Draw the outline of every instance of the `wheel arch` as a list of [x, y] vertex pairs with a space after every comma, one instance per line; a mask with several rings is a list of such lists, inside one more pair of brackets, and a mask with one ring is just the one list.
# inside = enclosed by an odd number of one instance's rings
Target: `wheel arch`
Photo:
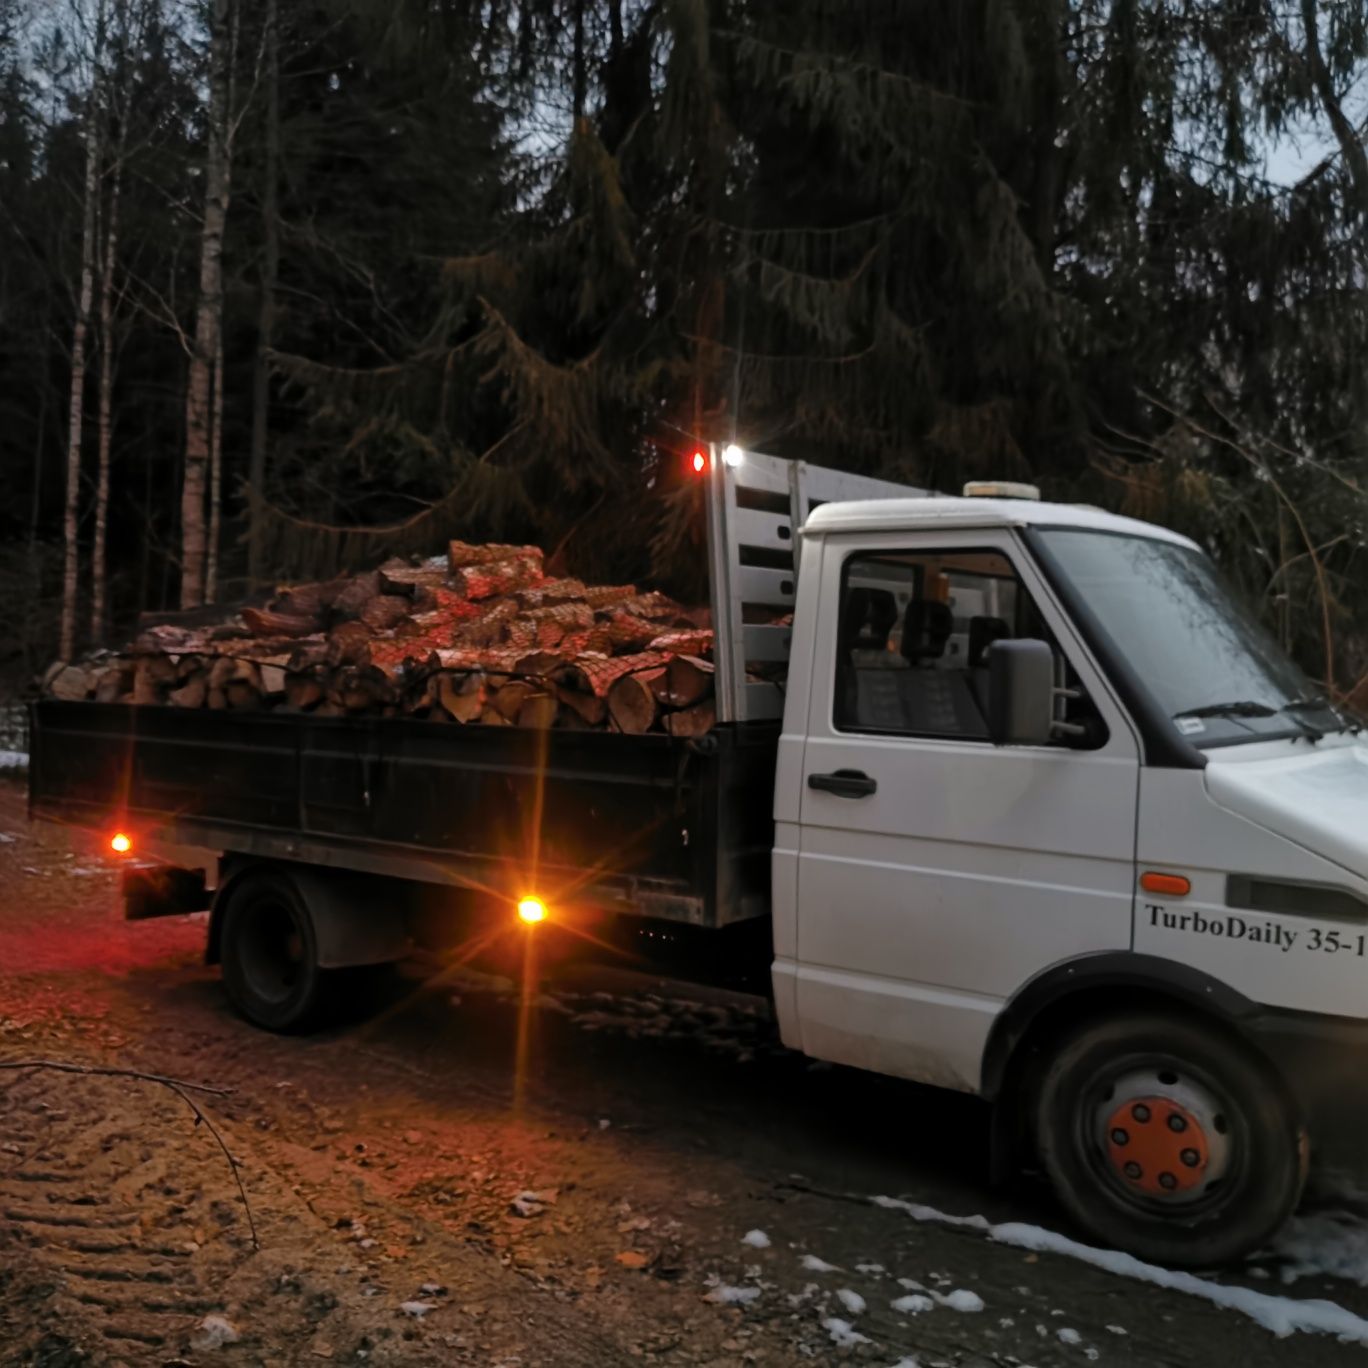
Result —
[[1239, 1032], [1241, 1023], [1259, 1016], [1260, 1006], [1218, 979], [1188, 965], [1164, 958], [1124, 951], [1107, 951], [1073, 958], [1047, 968], [1021, 986], [994, 1021], [983, 1051], [979, 1089], [984, 1098], [993, 1102], [1002, 1094], [1023, 1046], [1065, 1021], [1080, 1019], [1090, 1009], [1113, 1011], [1141, 1005], [1169, 1004], [1212, 1019]]

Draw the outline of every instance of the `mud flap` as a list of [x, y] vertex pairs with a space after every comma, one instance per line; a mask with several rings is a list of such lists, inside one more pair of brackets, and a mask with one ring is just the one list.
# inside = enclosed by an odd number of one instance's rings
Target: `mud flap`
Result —
[[187, 869], [169, 865], [144, 866], [127, 866], [121, 872], [120, 889], [124, 904], [124, 915], [126, 920], [140, 920], [209, 910], [211, 902], [204, 871]]

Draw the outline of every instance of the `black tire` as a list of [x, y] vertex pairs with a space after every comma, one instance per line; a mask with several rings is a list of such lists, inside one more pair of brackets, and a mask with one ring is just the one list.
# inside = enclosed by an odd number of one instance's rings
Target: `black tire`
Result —
[[254, 1024], [275, 1032], [301, 1032], [317, 1024], [325, 1009], [329, 976], [319, 968], [316, 937], [310, 912], [294, 882], [283, 872], [266, 871], [247, 874], [228, 889], [221, 938], [221, 955], [224, 985], [235, 1010]]
[[1036, 1089], [1034, 1125], [1040, 1158], [1061, 1203], [1093, 1239], [1153, 1263], [1209, 1268], [1236, 1260], [1266, 1242], [1293, 1213], [1306, 1178], [1306, 1135], [1270, 1067], [1218, 1024], [1180, 1015], [1137, 1012], [1084, 1025], [1056, 1043]]

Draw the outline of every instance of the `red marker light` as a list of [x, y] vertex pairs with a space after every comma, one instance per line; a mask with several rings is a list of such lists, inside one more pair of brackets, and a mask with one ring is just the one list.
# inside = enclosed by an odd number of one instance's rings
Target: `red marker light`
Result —
[[707, 465], [707, 456], [703, 451], [699, 450], [693, 454], [691, 463], [693, 471], [697, 474], [703, 473]]
[[132, 848], [132, 840], [127, 834], [120, 832], [113, 835], [110, 840], [110, 849], [118, 854], [128, 854]]

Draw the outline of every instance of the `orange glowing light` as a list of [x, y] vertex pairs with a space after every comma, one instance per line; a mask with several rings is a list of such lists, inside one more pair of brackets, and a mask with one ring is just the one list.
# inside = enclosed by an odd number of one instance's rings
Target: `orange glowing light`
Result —
[[703, 473], [707, 464], [707, 456], [703, 451], [699, 450], [694, 452], [691, 463], [693, 471], [697, 474]]
[[127, 834], [120, 832], [113, 835], [110, 840], [110, 847], [116, 854], [128, 854], [132, 848], [132, 840]]
[[546, 905], [538, 898], [530, 896], [522, 899], [517, 906], [518, 915], [522, 921], [528, 924], [534, 924], [545, 920], [547, 913]]

